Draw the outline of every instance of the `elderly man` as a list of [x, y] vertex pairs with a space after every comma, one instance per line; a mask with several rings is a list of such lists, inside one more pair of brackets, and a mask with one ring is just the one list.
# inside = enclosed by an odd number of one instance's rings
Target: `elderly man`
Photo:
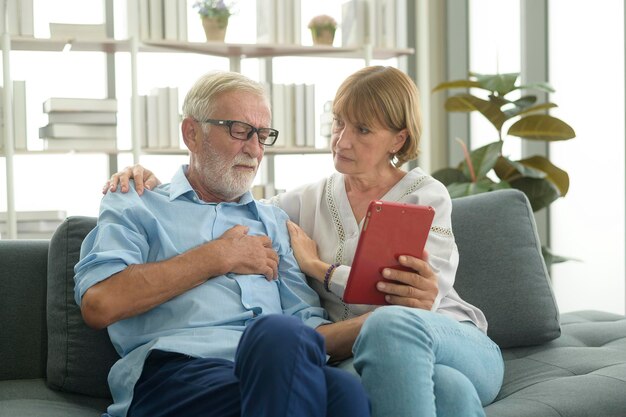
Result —
[[190, 154], [190, 162], [179, 170], [170, 182], [140, 196], [132, 189], [128, 194], [108, 193], [102, 200], [98, 225], [83, 242], [80, 261], [75, 268], [75, 297], [86, 323], [95, 328], [107, 328], [112, 341], [121, 358], [110, 371], [109, 382], [114, 402], [108, 409], [109, 416], [369, 416], [369, 402], [358, 380], [344, 371], [326, 366], [325, 342], [331, 356], [341, 357], [356, 335], [355, 330], [329, 323], [314, 291], [308, 287], [291, 250], [286, 225], [287, 215], [277, 208], [255, 202], [248, 191], [266, 147], [274, 143], [279, 133], [270, 127], [271, 115], [268, 99], [261, 85], [237, 73], [215, 72], [201, 77], [187, 94], [183, 106], [182, 135]]

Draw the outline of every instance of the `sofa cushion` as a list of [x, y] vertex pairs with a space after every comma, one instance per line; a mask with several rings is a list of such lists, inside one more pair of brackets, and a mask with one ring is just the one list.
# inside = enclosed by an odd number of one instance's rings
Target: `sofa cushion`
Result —
[[100, 417], [106, 409], [111, 400], [50, 390], [47, 386], [44, 379], [22, 379], [18, 380], [0, 381], [0, 417]]
[[504, 349], [503, 354], [505, 361], [504, 382], [496, 401], [485, 409], [487, 417], [512, 417], [585, 416], [626, 417], [626, 316], [594, 311], [582, 311], [563, 314], [561, 322], [563, 333], [559, 338], [539, 346]]
[[550, 284], [550, 280], [542, 254], [533, 213], [525, 194], [515, 189], [507, 189], [460, 198], [453, 200], [452, 224], [460, 256], [455, 288], [463, 299], [473, 304], [482, 310], [488, 321], [488, 334], [501, 348], [541, 344], [560, 336], [559, 313]]
[[89, 231], [95, 227], [96, 219], [92, 217], [68, 217], [58, 228], [50, 242], [48, 265], [47, 313], [48, 321], [48, 353], [47, 372], [48, 384], [52, 388], [64, 391], [84, 394], [97, 397], [110, 398], [110, 393], [107, 382], [109, 369], [119, 357], [113, 347], [106, 330], [93, 330], [84, 323], [79, 309], [74, 300], [74, 266], [78, 261], [82, 242]]

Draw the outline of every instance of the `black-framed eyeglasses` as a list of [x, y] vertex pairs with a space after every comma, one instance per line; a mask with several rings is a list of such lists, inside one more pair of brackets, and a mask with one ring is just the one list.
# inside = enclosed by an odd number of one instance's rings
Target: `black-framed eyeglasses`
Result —
[[207, 119], [198, 122], [228, 127], [230, 136], [236, 139], [246, 141], [250, 139], [256, 132], [260, 144], [271, 146], [276, 142], [279, 134], [278, 130], [271, 128], [257, 128], [245, 122], [233, 120], [227, 120]]

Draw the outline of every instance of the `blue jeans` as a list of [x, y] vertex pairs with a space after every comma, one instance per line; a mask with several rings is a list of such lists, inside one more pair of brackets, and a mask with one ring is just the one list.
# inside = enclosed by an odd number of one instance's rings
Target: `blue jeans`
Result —
[[346, 361], [338, 366], [349, 371], [352, 366], [358, 373], [370, 397], [373, 417], [459, 417], [484, 416], [483, 406], [487, 405], [495, 399], [502, 384], [504, 365], [499, 347], [471, 323], [460, 323], [441, 314], [423, 310], [396, 306], [387, 306], [376, 309], [365, 322], [353, 349], [354, 361]]
[[217, 358], [195, 358], [173, 352], [153, 351], [147, 359], [141, 377], [135, 386], [134, 397], [127, 417], [177, 417], [181, 416], [228, 417], [250, 416], [259, 417], [321, 417], [370, 416], [370, 406], [364, 389], [358, 379], [342, 370], [327, 366], [323, 337], [314, 330], [304, 325], [300, 319], [282, 315], [267, 315], [256, 320], [246, 328], [239, 343], [234, 362]]

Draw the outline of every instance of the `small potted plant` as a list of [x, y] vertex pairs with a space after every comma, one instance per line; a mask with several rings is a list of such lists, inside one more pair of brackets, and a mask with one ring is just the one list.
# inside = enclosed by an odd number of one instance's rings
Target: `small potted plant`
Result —
[[193, 6], [197, 11], [201, 18], [207, 41], [224, 41], [229, 19], [229, 18], [233, 13], [232, 9], [233, 3], [231, 2], [228, 3], [223, 0], [203, 0], [194, 2]]
[[314, 45], [332, 45], [334, 40], [335, 32], [337, 27], [337, 23], [335, 19], [328, 15], [318, 15], [311, 19], [308, 25], [308, 27], [311, 31], [313, 41]]

